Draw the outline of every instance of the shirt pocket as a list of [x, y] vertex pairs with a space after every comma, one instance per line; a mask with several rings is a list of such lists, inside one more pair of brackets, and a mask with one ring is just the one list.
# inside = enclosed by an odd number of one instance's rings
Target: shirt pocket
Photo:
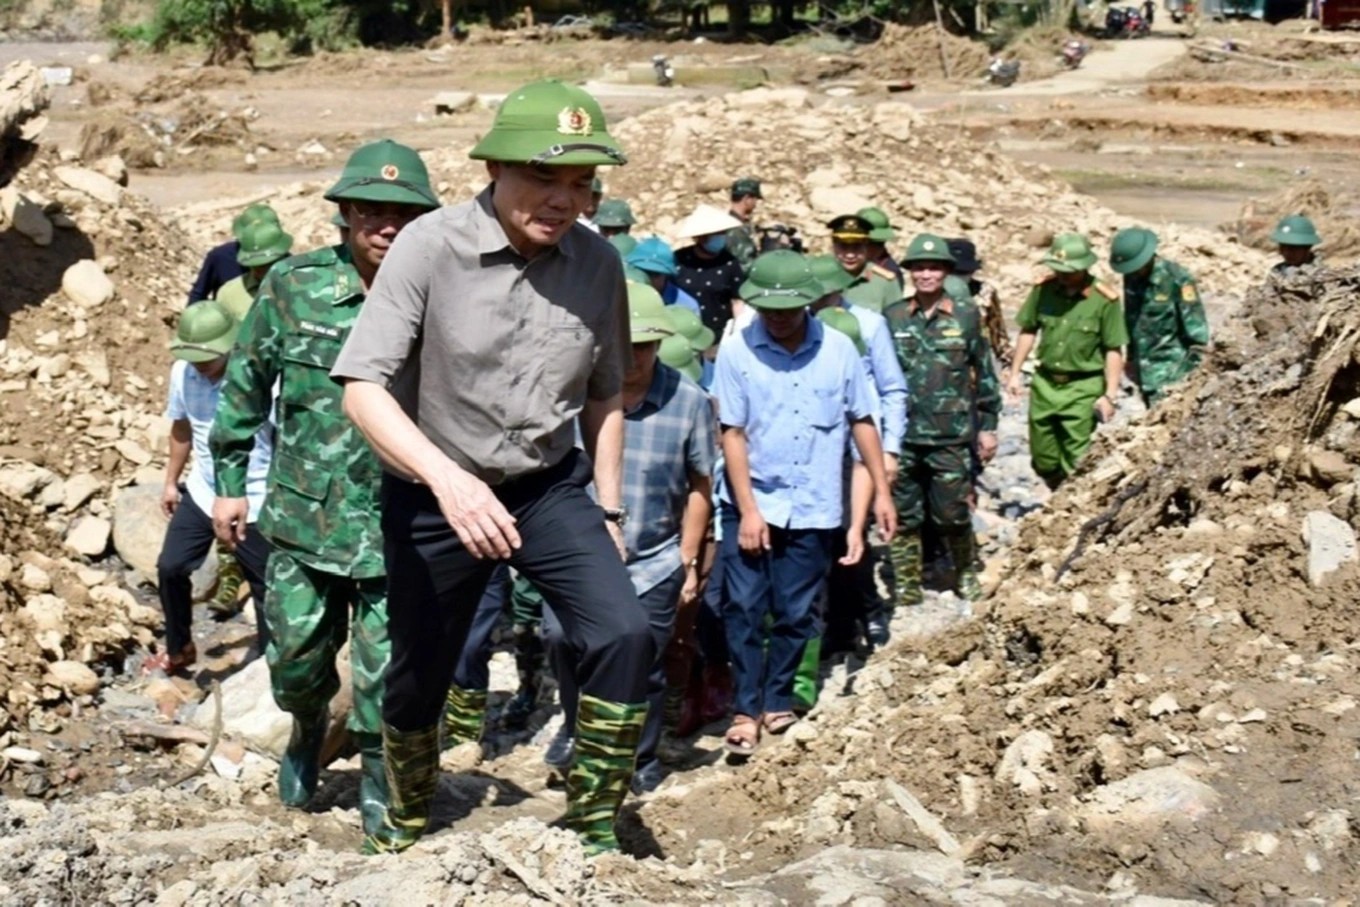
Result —
[[838, 389], [820, 389], [815, 390], [810, 406], [810, 422], [816, 428], [822, 431], [830, 431], [842, 426], [847, 422], [846, 400], [843, 393]]
[[265, 505], [269, 513], [270, 534], [278, 539], [309, 550], [316, 550], [332, 532], [331, 518], [326, 507], [330, 493], [331, 479], [330, 472], [323, 466], [282, 451], [276, 451], [272, 463], [270, 488]]
[[281, 383], [280, 398], [285, 405], [333, 415], [340, 415], [340, 386], [331, 379], [330, 374], [343, 345], [343, 339], [304, 334], [291, 336], [286, 343], [283, 357], [287, 366], [287, 373]]
[[962, 337], [938, 338], [934, 344], [934, 353], [941, 364], [951, 372], [962, 372], [968, 368], [968, 351], [966, 339]]

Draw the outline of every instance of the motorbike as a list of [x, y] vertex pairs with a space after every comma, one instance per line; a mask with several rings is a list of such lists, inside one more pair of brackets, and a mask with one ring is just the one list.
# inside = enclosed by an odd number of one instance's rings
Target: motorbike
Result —
[[1089, 45], [1085, 42], [1071, 38], [1063, 44], [1060, 54], [1060, 62], [1065, 69], [1072, 70], [1078, 69], [1089, 51]]
[[1138, 9], [1134, 7], [1110, 7], [1106, 15], [1103, 37], [1108, 38], [1137, 38], [1145, 36], [1151, 31], [1147, 21]]
[[787, 249], [800, 253], [804, 252], [804, 245], [796, 227], [781, 223], [764, 224], [756, 227], [759, 241], [759, 252], [764, 252]]
[[1001, 57], [993, 57], [989, 65], [984, 79], [986, 83], [1004, 87], [1008, 87], [1014, 84], [1019, 77], [1021, 65], [1019, 60], [1006, 60]]
[[675, 71], [664, 55], [657, 54], [652, 57], [652, 64], [655, 75], [657, 85], [661, 87], [669, 87], [673, 85]]

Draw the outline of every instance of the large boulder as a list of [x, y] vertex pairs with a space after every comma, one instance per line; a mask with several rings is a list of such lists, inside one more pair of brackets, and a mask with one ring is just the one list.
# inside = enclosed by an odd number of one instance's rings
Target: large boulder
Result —
[[22, 167], [32, 159], [37, 150], [36, 139], [47, 122], [43, 112], [50, 103], [47, 87], [39, 69], [30, 61], [17, 61], [8, 65], [0, 75], [0, 187], [7, 186]]
[[160, 505], [161, 489], [153, 485], [134, 485], [123, 489], [114, 497], [113, 514], [113, 542], [115, 550], [124, 563], [152, 579], [156, 574], [156, 566], [163, 544], [168, 522], [162, 513]]

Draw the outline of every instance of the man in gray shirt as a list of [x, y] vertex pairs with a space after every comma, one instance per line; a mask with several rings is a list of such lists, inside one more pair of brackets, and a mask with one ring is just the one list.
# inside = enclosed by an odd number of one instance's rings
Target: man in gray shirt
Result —
[[[579, 659], [575, 678], [581, 690], [575, 760], [568, 774], [566, 821], [592, 853], [618, 848], [612, 824], [628, 788], [646, 710], [647, 676], [655, 652], [647, 621], [623, 564], [621, 490], [623, 438], [622, 377], [631, 347], [624, 281], [616, 251], [576, 219], [589, 203], [596, 166], [625, 162], [596, 100], [582, 89], [549, 80], [525, 86], [506, 97], [492, 128], [470, 156], [486, 161], [492, 184], [470, 202], [434, 212], [410, 224], [393, 247], [331, 375], [345, 383], [345, 410], [384, 461], [383, 517], [392, 657], [385, 679], [384, 736], [392, 803], [377, 849], [402, 850], [425, 830], [438, 772], [438, 722], [453, 668], [484, 587], [497, 563], [507, 562], [531, 580], [552, 604]], [[585, 452], [572, 445], [577, 422]], [[585, 493], [593, 479], [598, 505]]]

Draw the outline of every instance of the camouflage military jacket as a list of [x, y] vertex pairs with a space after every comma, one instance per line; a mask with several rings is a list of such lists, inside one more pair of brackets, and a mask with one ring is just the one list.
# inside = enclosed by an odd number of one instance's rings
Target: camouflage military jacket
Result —
[[1147, 279], [1126, 277], [1124, 287], [1126, 324], [1129, 337], [1129, 361], [1135, 372], [1140, 389], [1146, 396], [1156, 396], [1164, 387], [1181, 379], [1200, 363], [1203, 348], [1209, 343], [1210, 333], [1204, 309], [1193, 278], [1184, 268], [1166, 259], [1157, 258]]
[[939, 445], [970, 443], [974, 436], [974, 408], [979, 416], [977, 428], [990, 433], [996, 430], [1001, 409], [1000, 387], [975, 310], [944, 297], [929, 315], [920, 310], [914, 298], [898, 301], [882, 311], [894, 338], [897, 354], [908, 384], [908, 423], [904, 444]]
[[854, 305], [859, 305], [876, 312], [883, 312], [887, 306], [903, 298], [903, 291], [892, 272], [880, 266], [871, 263], [866, 265], [851, 285], [842, 292], [843, 297]]
[[726, 234], [728, 251], [736, 258], [744, 270], [749, 268], [758, 254], [758, 250], [754, 235], [753, 228], [749, 223], [729, 229]]
[[244, 322], [226, 372], [210, 441], [215, 463], [217, 494], [232, 497], [243, 496], [246, 464], [254, 433], [268, 416], [277, 382], [276, 445], [258, 528], [267, 538], [312, 568], [359, 579], [384, 575], [378, 501], [381, 468], [364, 438], [341, 411], [342, 388], [328, 375], [365, 298], [360, 277], [345, 246], [334, 246], [291, 257], [270, 270]]
[[950, 274], [945, 277], [944, 289], [947, 296], [955, 302], [976, 309], [981, 325], [984, 338], [1001, 364], [1008, 368], [1013, 358], [1013, 345], [1007, 329], [996, 288], [988, 283], [970, 280], [958, 275]]

